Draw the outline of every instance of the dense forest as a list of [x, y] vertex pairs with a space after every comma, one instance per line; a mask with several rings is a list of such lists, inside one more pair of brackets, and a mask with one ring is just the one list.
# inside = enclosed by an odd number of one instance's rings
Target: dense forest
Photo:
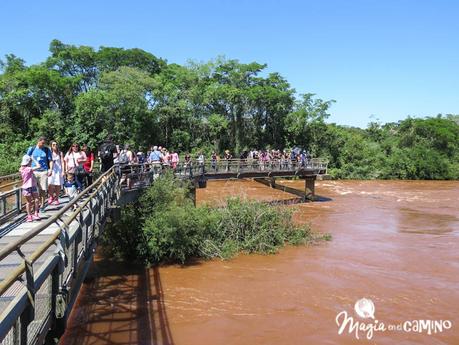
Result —
[[333, 101], [324, 101], [312, 94], [298, 95], [286, 79], [279, 74], [266, 72], [267, 64], [247, 63], [221, 58], [205, 63], [172, 64], [143, 50], [101, 47], [97, 50], [87, 46], [68, 45], [54, 39], [50, 44], [50, 55], [44, 62], [28, 67], [20, 57], [8, 54], [0, 63], [0, 174], [17, 171], [19, 159], [25, 150], [40, 134], [56, 141], [66, 148], [74, 141], [94, 147], [110, 133], [118, 143], [134, 145], [144, 150], [151, 144], [159, 144], [175, 150], [192, 152], [230, 149], [234, 153], [253, 148], [270, 148], [281, 149], [299, 146], [308, 149], [313, 156], [328, 158], [331, 175], [337, 178], [459, 179], [459, 115], [440, 115], [424, 118], [407, 118], [396, 123], [370, 123], [366, 129], [347, 127], [326, 122]]

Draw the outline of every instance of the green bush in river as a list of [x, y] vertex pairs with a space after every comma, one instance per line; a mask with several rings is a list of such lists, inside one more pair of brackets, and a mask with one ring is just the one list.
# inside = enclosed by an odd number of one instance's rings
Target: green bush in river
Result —
[[130, 260], [142, 261], [150, 264], [164, 262], [178, 262], [183, 263], [192, 258], [215, 258], [228, 259], [240, 253], [274, 253], [285, 244], [305, 244], [317, 239], [329, 239], [328, 235], [314, 235], [308, 226], [299, 226], [292, 223], [292, 209], [275, 207], [259, 202], [234, 198], [228, 199], [226, 208], [213, 208], [207, 205], [195, 207], [189, 195], [188, 186], [175, 179], [171, 173], [162, 177], [151, 186], [140, 199], [139, 205], [129, 207], [123, 210], [121, 220], [109, 228], [105, 236], [105, 243], [110, 252], [117, 256]]

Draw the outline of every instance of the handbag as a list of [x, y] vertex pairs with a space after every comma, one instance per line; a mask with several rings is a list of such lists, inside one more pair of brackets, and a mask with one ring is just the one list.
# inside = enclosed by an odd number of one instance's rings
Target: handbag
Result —
[[77, 165], [75, 161], [74, 154], [72, 151], [72, 156], [75, 167], [74, 168], [74, 172], [75, 176], [80, 179], [85, 177], [86, 176], [86, 172], [84, 168], [80, 165]]

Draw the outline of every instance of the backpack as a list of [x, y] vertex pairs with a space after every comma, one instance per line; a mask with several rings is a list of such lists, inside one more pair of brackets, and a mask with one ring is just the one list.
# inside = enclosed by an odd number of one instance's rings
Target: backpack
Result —
[[129, 159], [127, 154], [127, 150], [123, 150], [121, 153], [119, 158], [118, 161], [121, 164], [125, 164], [129, 163]]
[[113, 159], [113, 144], [109, 143], [104, 143], [101, 147], [100, 152], [100, 156], [101, 160], [106, 161]]

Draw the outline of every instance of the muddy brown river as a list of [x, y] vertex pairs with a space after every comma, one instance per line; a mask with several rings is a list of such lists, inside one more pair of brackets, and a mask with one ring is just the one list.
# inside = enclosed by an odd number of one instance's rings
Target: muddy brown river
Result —
[[[309, 247], [287, 247], [275, 255], [242, 255], [230, 261], [208, 261], [186, 266], [171, 266], [147, 269], [139, 266], [116, 263], [97, 257], [73, 311], [62, 344], [166, 344], [186, 345], [247, 344], [253, 345], [277, 344], [459, 344], [459, 182], [409, 181], [319, 181], [315, 191], [324, 201], [288, 206], [295, 208], [295, 220], [309, 223], [316, 231], [332, 233], [332, 241]], [[208, 182], [208, 188], [197, 191], [198, 202], [222, 203], [227, 195], [242, 195], [267, 201], [289, 199], [293, 196], [250, 181], [224, 182]], [[353, 306], [361, 298], [371, 299], [374, 305], [374, 319], [359, 317]], [[336, 319], [340, 313], [348, 318], [341, 335]], [[283, 181], [287, 185], [303, 189], [305, 183], [298, 181]]]

